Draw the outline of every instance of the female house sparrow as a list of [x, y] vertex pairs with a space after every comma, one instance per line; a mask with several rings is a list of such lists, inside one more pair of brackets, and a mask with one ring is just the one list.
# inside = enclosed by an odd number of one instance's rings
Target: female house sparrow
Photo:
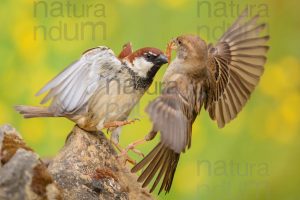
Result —
[[167, 194], [170, 190], [175, 172], [181, 153], [191, 146], [192, 126], [203, 105], [208, 112], [212, 120], [216, 120], [219, 127], [223, 127], [236, 117], [246, 103], [258, 83], [260, 78], [263, 73], [266, 60], [266, 54], [269, 48], [266, 44], [270, 36], [260, 36], [261, 31], [265, 28], [265, 24], [256, 25], [259, 15], [244, 23], [248, 11], [246, 10], [220, 39], [215, 46], [207, 44], [197, 36], [191, 35], [186, 35], [180, 36], [171, 42], [173, 48], [177, 48], [177, 55], [174, 61], [172, 61], [165, 74], [163, 80], [165, 84], [162, 94], [147, 106], [146, 112], [150, 115], [153, 126], [151, 132], [146, 136], [146, 140], [151, 140], [159, 131], [161, 136], [160, 141], [154, 149], [141, 161], [131, 171], [136, 172], [145, 167], [145, 169], [139, 177], [138, 181], [143, 183], [143, 187], [147, 186], [153, 178], [155, 180], [150, 191], [151, 193], [163, 177], [159, 193], [164, 189]]
[[48, 91], [48, 93], [41, 102], [42, 105], [52, 99], [50, 107], [22, 106], [16, 106], [16, 110], [20, 112], [25, 118], [42, 117], [64, 117], [73, 121], [80, 127], [88, 131], [93, 131], [100, 130], [104, 128], [115, 128], [112, 134], [114, 142], [118, 142], [118, 138], [120, 130], [117, 127], [130, 123], [127, 119], [130, 112], [151, 84], [155, 75], [162, 65], [168, 62], [167, 58], [161, 50], [154, 48], [143, 48], [133, 52], [130, 44], [127, 44], [117, 58], [113, 51], [107, 47], [102, 46], [86, 51], [81, 58], [72, 64], [44, 86], [36, 95], [40, 95]]

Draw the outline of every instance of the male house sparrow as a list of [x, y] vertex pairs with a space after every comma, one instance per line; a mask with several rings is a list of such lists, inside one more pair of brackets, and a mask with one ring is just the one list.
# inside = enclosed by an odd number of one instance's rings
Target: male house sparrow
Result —
[[52, 99], [50, 107], [22, 106], [16, 106], [16, 110], [20, 112], [25, 118], [42, 117], [64, 117], [74, 121], [80, 128], [90, 131], [100, 130], [104, 128], [110, 128], [114, 129], [112, 134], [114, 142], [118, 143], [120, 129], [118, 127], [130, 123], [127, 119], [130, 112], [151, 84], [155, 75], [162, 65], [168, 62], [167, 58], [161, 50], [154, 48], [143, 48], [133, 52], [130, 43], [124, 46], [123, 50], [117, 58], [113, 51], [107, 47], [102, 46], [91, 49], [87, 51], [77, 60], [44, 86], [36, 95], [40, 95], [48, 91], [48, 93], [41, 102], [42, 105]]
[[172, 61], [165, 74], [163, 80], [165, 85], [161, 95], [148, 105], [146, 112], [150, 115], [153, 125], [151, 132], [146, 136], [145, 140], [151, 140], [159, 131], [161, 136], [160, 141], [154, 149], [141, 161], [131, 171], [136, 172], [146, 167], [138, 179], [139, 182], [143, 182], [143, 187], [147, 186], [153, 178], [155, 180], [150, 191], [151, 193], [162, 178], [162, 182], [159, 193], [164, 189], [167, 194], [170, 190], [175, 172], [181, 153], [191, 146], [192, 126], [203, 105], [205, 109], [209, 112], [210, 118], [217, 121], [218, 126], [221, 128], [234, 119], [246, 103], [258, 83], [260, 78], [263, 73], [266, 60], [266, 54], [269, 48], [266, 44], [270, 36], [260, 36], [261, 31], [265, 28], [265, 24], [257, 24], [258, 15], [245, 22], [247, 11], [246, 9], [233, 25], [224, 34], [215, 45], [208, 45], [196, 35], [186, 35], [180, 36], [171, 42], [173, 48], [177, 48], [177, 55], [174, 61]]

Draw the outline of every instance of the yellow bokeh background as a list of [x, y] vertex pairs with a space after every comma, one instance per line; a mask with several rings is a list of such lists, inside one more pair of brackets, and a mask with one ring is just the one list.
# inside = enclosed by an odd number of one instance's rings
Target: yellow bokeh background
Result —
[[[43, 156], [53, 156], [63, 146], [66, 136], [75, 124], [65, 119], [24, 119], [14, 111], [13, 106], [19, 104], [38, 105], [41, 98], [34, 95], [50, 79], [79, 57], [87, 49], [101, 45], [110, 46], [117, 54], [126, 42], [131, 41], [135, 49], [147, 46], [152, 46], [164, 49], [170, 39], [184, 33], [198, 34], [212, 42], [216, 40], [214, 33], [216, 27], [231, 23], [236, 17], [236, 12], [247, 5], [252, 6], [253, 15], [264, 7], [267, 7], [267, 15], [260, 20], [268, 23], [268, 32], [271, 36], [269, 53], [264, 75], [249, 102], [237, 118], [223, 129], [219, 129], [204, 110], [195, 122], [193, 129], [192, 148], [182, 155], [170, 194], [160, 195], [157, 199], [247, 199], [251, 200], [262, 199], [280, 200], [284, 199], [295, 200], [300, 199], [300, 191], [298, 187], [300, 183], [300, 119], [299, 115], [300, 109], [300, 23], [299, 12], [300, 2], [296, 0], [284, 1], [245, 1], [218, 1], [182, 0], [109, 0], [69, 1], [16, 0], [14, 1], [2, 0], [0, 4], [0, 22], [1, 26], [0, 41], [0, 124], [10, 123], [19, 130], [27, 143]], [[123, 128], [121, 138], [121, 145], [125, 146], [134, 140], [142, 138], [150, 130], [151, 125], [144, 109], [150, 100], [154, 99], [155, 95], [144, 95], [131, 117], [139, 117], [142, 121]], [[99, 29], [94, 39], [86, 33], [84, 39], [70, 40], [62, 35], [57, 41], [53, 39], [50, 29], [62, 23], [67, 27], [61, 33], [80, 34], [73, 28], [87, 22], [102, 22], [105, 26], [105, 37]], [[68, 16], [66, 12], [68, 2], [72, 4], [79, 13], [89, 5], [93, 8], [82, 17]], [[63, 16], [54, 16], [51, 12], [53, 4], [62, 4]], [[96, 15], [93, 11], [98, 3], [106, 8], [103, 16]], [[158, 139], [139, 148], [147, 154]], [[227, 12], [226, 16], [214, 16], [214, 11], [223, 7]], [[37, 26], [43, 26], [46, 30], [47, 39], [43, 37], [43, 32], [34, 32]], [[260, 165], [267, 165], [267, 173], [259, 175]], [[167, 66], [160, 70], [155, 80], [160, 80]], [[208, 27], [209, 32], [201, 32], [199, 27]], [[50, 12], [46, 17], [45, 8]], [[212, 10], [212, 16], [207, 15]], [[155, 90], [153, 85], [150, 90]], [[204, 165], [201, 161], [207, 161]], [[232, 11], [235, 15], [231, 16]]]

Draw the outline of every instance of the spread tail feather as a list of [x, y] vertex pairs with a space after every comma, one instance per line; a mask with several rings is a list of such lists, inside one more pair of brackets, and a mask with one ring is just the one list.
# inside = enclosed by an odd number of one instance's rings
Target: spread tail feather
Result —
[[45, 117], [54, 117], [54, 114], [52, 112], [51, 113], [47, 107], [30, 106], [18, 105], [19, 106], [15, 106], [15, 110], [21, 114], [25, 118]]
[[131, 172], [135, 173], [145, 167], [146, 168], [139, 177], [137, 182], [143, 182], [142, 187], [146, 187], [151, 181], [155, 176], [157, 174], [155, 181], [151, 187], [150, 192], [152, 192], [158, 184], [162, 178], [163, 178], [158, 195], [163, 189], [168, 193], [171, 187], [174, 175], [180, 156], [180, 155], [167, 147], [161, 143], [159, 143], [145, 158], [132, 168]]

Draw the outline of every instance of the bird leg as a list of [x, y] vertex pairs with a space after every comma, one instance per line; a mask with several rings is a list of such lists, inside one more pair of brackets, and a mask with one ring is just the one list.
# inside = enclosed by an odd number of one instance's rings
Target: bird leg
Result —
[[128, 155], [128, 153], [130, 150], [138, 155], [142, 157], [144, 157], [144, 155], [141, 151], [136, 149], [135, 147], [142, 144], [146, 142], [146, 140], [144, 139], [140, 139], [142, 140], [138, 140], [131, 143], [124, 149], [121, 152], [120, 156], [124, 155]]
[[129, 158], [128, 153], [130, 150], [138, 155], [142, 157], [144, 157], [144, 155], [140, 150], [136, 149], [136, 146], [143, 144], [148, 141], [152, 140], [156, 136], [157, 132], [152, 130], [149, 134], [146, 135], [144, 139], [141, 139], [133, 142], [129, 144], [126, 148], [121, 151], [120, 156], [124, 155], [128, 158]]
[[134, 123], [134, 122], [140, 120], [136, 118], [137, 119], [127, 120], [121, 121], [117, 121], [109, 122], [104, 124], [104, 128], [107, 128], [109, 132], [110, 128], [111, 129], [117, 128], [122, 126]]
[[127, 161], [128, 162], [132, 164], [133, 165], [137, 164], [135, 163], [137, 162], [128, 155], [128, 151], [126, 152], [127, 151], [123, 149], [118, 143], [114, 143], [114, 141], [112, 141], [114, 145], [120, 152], [120, 153], [117, 157], [117, 159], [122, 158], [123, 158], [124, 164], [125, 166]]
[[125, 165], [127, 161], [132, 164], [135, 165], [136, 163], [136, 161], [131, 158], [130, 158], [128, 154], [124, 154], [124, 149], [120, 146], [119, 141], [119, 136], [121, 131], [121, 127], [117, 127], [119, 128], [112, 128], [109, 130], [107, 130], [112, 132], [110, 138], [110, 140], [111, 144], [121, 153], [116, 157], [118, 158], [122, 157], [125, 163], [123, 164]]

